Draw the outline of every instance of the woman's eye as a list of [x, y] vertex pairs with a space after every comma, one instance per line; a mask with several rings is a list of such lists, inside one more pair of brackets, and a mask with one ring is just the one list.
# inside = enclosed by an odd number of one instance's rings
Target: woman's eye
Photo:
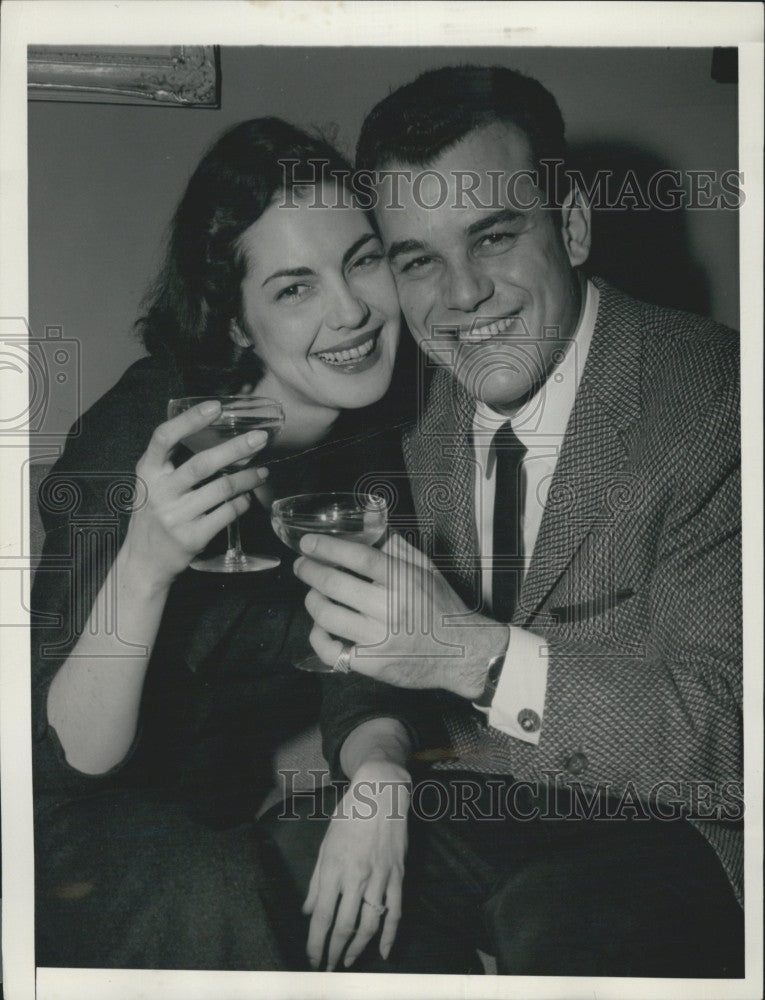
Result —
[[354, 261], [352, 267], [355, 268], [361, 268], [374, 266], [381, 262], [383, 258], [383, 255], [381, 251], [367, 253]]
[[400, 273], [415, 272], [424, 268], [432, 262], [433, 258], [423, 255], [405, 262], [400, 268]]
[[277, 300], [297, 301], [303, 297], [307, 292], [309, 286], [303, 283], [295, 283], [280, 290], [277, 296]]

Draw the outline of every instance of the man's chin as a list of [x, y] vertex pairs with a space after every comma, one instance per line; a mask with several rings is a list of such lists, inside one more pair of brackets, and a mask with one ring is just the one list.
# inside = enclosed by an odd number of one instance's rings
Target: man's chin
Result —
[[517, 373], [501, 373], [487, 371], [485, 367], [464, 366], [458, 367], [455, 374], [467, 392], [472, 398], [500, 411], [517, 409], [533, 394], [533, 380], [526, 378], [519, 378]]

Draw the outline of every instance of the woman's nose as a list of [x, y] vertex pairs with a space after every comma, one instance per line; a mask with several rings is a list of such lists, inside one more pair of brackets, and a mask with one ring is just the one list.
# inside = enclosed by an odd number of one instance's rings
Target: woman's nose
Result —
[[332, 329], [339, 330], [346, 328], [353, 329], [360, 327], [366, 322], [370, 314], [369, 308], [364, 300], [355, 295], [348, 285], [344, 282], [336, 290], [329, 305], [325, 319], [326, 325]]
[[493, 295], [494, 285], [490, 277], [481, 270], [468, 262], [463, 262], [449, 266], [446, 276], [445, 301], [448, 308], [457, 311], [468, 313], [473, 312]]

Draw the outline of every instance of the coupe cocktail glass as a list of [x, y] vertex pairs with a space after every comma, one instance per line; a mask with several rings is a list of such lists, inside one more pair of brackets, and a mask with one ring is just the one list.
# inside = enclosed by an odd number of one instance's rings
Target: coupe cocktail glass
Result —
[[[238, 395], [225, 396], [187, 397], [170, 400], [168, 407], [168, 418], [173, 418], [204, 401], [212, 399], [221, 403], [221, 412], [215, 421], [183, 439], [182, 444], [195, 453], [206, 450], [232, 438], [254, 430], [265, 430], [268, 435], [266, 449], [270, 446], [284, 423], [284, 414], [280, 403], [265, 397]], [[227, 551], [222, 555], [206, 559], [198, 558], [190, 563], [192, 569], [208, 572], [229, 573], [257, 572], [278, 567], [281, 561], [276, 557], [248, 554], [242, 550], [238, 518], [227, 527], [228, 538]], [[224, 468], [223, 474], [235, 472], [246, 463], [240, 463]]]
[[[300, 540], [305, 534], [314, 533], [323, 534], [372, 546], [379, 542], [385, 534], [387, 526], [387, 504], [384, 498], [370, 494], [348, 493], [320, 493], [294, 496], [275, 501], [272, 505], [272, 525], [276, 534], [284, 543], [295, 551], [300, 553]], [[322, 673], [331, 672], [333, 668], [325, 664], [316, 656], [311, 656], [294, 664], [297, 668], [305, 671]]]

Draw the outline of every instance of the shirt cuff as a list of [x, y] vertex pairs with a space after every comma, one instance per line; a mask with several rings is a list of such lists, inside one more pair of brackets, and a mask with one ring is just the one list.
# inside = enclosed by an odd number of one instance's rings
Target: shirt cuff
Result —
[[546, 690], [548, 662], [548, 646], [544, 639], [521, 627], [510, 627], [511, 637], [496, 692], [488, 713], [489, 725], [525, 742], [537, 745], [540, 739]]

